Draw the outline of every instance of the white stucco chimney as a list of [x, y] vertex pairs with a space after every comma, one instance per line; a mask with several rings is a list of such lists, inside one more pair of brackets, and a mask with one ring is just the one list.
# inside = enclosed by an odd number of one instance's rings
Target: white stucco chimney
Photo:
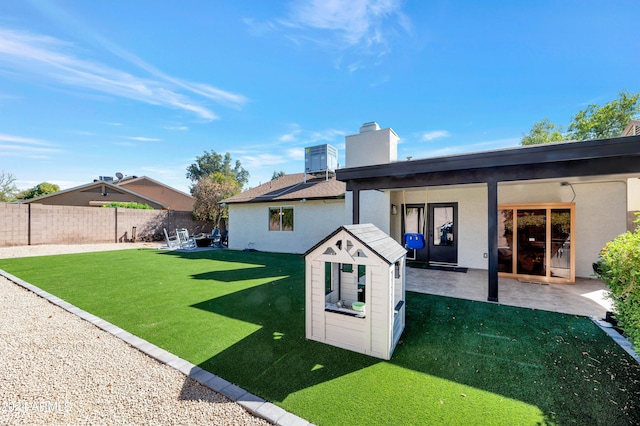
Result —
[[355, 167], [388, 163], [397, 161], [397, 147], [399, 139], [397, 135], [391, 128], [381, 129], [377, 122], [369, 122], [362, 125], [358, 134], [345, 137], [345, 167]]

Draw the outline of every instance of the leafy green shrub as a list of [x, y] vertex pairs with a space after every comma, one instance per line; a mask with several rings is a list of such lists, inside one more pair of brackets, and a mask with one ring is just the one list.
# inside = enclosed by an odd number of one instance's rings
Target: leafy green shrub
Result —
[[[601, 253], [601, 258], [598, 264], [598, 276], [611, 288], [611, 297], [615, 304], [616, 310], [616, 319], [619, 325], [627, 335], [636, 348], [640, 348], [640, 227], [634, 232], [627, 232], [617, 237], [605, 245]], [[636, 223], [640, 223], [640, 215], [637, 215]]]
[[143, 204], [135, 202], [113, 202], [103, 205], [103, 207], [108, 208], [121, 208], [138, 209], [153, 210], [153, 207], [150, 206], [146, 204]]

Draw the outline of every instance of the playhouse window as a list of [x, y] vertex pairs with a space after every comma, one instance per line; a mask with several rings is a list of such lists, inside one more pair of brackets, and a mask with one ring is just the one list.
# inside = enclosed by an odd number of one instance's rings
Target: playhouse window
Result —
[[325, 262], [325, 295], [329, 294], [333, 291], [334, 287], [333, 282], [333, 273], [332, 262]]
[[352, 308], [353, 304], [357, 302], [365, 303], [366, 275], [366, 266], [348, 263], [328, 262], [324, 262], [325, 307], [325, 311], [354, 317], [365, 318], [364, 312]]
[[358, 270], [357, 293], [357, 302], [365, 302], [366, 294], [366, 265], [358, 265]]
[[294, 231], [294, 213], [293, 208], [289, 207], [273, 207], [269, 209], [269, 231]]

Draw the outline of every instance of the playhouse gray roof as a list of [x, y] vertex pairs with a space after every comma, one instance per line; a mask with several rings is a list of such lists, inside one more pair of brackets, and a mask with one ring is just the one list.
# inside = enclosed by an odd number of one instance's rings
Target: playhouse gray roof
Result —
[[340, 232], [344, 230], [375, 253], [390, 265], [394, 263], [406, 254], [406, 249], [384, 232], [371, 223], [363, 224], [343, 225], [331, 234], [308, 250], [304, 255], [305, 257], [310, 253]]

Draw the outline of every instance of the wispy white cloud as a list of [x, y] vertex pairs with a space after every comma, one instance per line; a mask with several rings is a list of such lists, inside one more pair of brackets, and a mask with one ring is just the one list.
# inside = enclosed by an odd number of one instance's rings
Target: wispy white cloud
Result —
[[286, 151], [286, 155], [289, 159], [296, 160], [304, 160], [305, 156], [305, 152], [304, 148], [291, 148], [293, 149], [289, 149]]
[[449, 137], [450, 135], [449, 131], [443, 130], [434, 130], [436, 131], [431, 131], [425, 132], [421, 135], [420, 140], [429, 142], [440, 138]]
[[396, 0], [297, 0], [291, 2], [289, 20], [284, 22], [292, 26], [331, 31], [339, 34], [341, 41], [350, 46], [365, 46], [382, 45], [386, 43], [384, 27], [387, 20], [396, 19], [406, 30], [407, 21], [401, 11], [401, 2]]
[[190, 127], [182, 125], [180, 126], [168, 126], [164, 127], [165, 129], [170, 130], [184, 131], [188, 131]]
[[60, 150], [48, 142], [37, 139], [5, 134], [0, 134], [0, 156], [21, 156], [44, 158]]
[[[272, 32], [282, 32], [286, 38], [298, 45], [311, 43], [334, 52], [353, 48], [357, 48], [360, 53], [377, 56], [383, 55], [389, 52], [392, 38], [400, 32], [410, 33], [412, 25], [408, 17], [403, 13], [401, 0], [292, 0], [289, 5], [287, 15], [273, 22], [263, 23], [248, 18], [244, 21], [253, 35], [262, 35]], [[348, 71], [354, 72], [364, 66], [356, 61], [348, 65]]]
[[0, 134], [0, 142], [9, 142], [17, 144], [32, 145], [51, 145], [44, 141], [37, 139], [11, 135], [5, 134]]
[[263, 168], [261, 167], [283, 164], [287, 162], [286, 158], [280, 155], [267, 153], [263, 153], [261, 154], [249, 155], [247, 154], [240, 157], [241, 164], [245, 169], [250, 170], [254, 168]]
[[162, 141], [162, 139], [145, 137], [141, 136], [136, 136], [138, 137], [122, 137], [129, 140], [147, 142], [157, 142]]
[[52, 37], [4, 28], [0, 28], [0, 64], [6, 69], [52, 85], [58, 84], [134, 100], [149, 104], [188, 111], [205, 120], [213, 120], [219, 117], [202, 102], [194, 99], [184, 92], [236, 109], [242, 107], [248, 100], [242, 95], [222, 90], [203, 83], [190, 82], [165, 74], [133, 55], [106, 42], [110, 51], [150, 74], [150, 77], [137, 76], [101, 63], [80, 58], [74, 53], [77, 49], [75, 45]]
[[302, 130], [299, 125], [294, 123], [290, 125], [290, 130], [286, 133], [280, 136], [278, 139], [281, 142], [292, 142], [296, 141], [299, 135], [301, 134]]
[[338, 137], [342, 137], [347, 133], [341, 130], [333, 129], [327, 129], [320, 131], [314, 131], [310, 133], [308, 137], [305, 138], [305, 141], [309, 143], [314, 143], [323, 141], [328, 142], [334, 141]]
[[290, 130], [278, 137], [278, 142], [289, 143], [293, 143], [300, 145], [308, 146], [315, 143], [322, 142], [333, 142], [336, 138], [343, 137], [346, 133], [343, 131], [335, 129], [328, 129], [316, 131], [311, 131], [303, 129], [297, 124], [292, 124]]
[[520, 138], [505, 138], [496, 140], [484, 141], [463, 145], [448, 145], [437, 149], [416, 151], [411, 153], [413, 159], [437, 157], [451, 155], [476, 152], [482, 151], [497, 150], [516, 147], [520, 144]]

